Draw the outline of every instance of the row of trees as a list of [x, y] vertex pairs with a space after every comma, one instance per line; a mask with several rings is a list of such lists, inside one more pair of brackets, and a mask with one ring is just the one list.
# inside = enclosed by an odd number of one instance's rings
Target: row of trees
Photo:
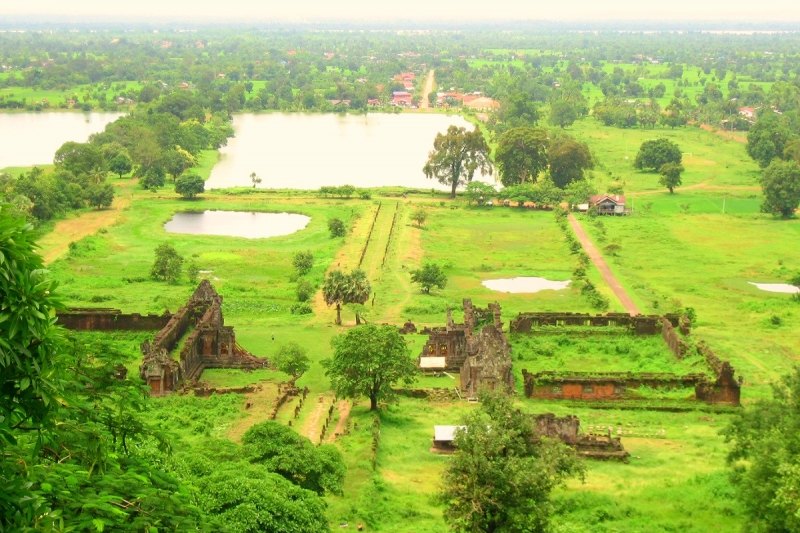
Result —
[[[500, 137], [494, 159], [502, 184], [508, 187], [516, 185], [535, 184], [546, 170], [553, 185], [562, 190], [567, 188], [571, 183], [584, 180], [588, 170], [594, 167], [594, 161], [587, 145], [563, 133], [549, 134], [545, 129], [521, 126], [506, 131]], [[433, 148], [423, 169], [426, 176], [451, 187], [451, 198], [455, 197], [457, 188], [470, 184], [477, 172], [491, 176], [493, 169], [489, 156], [490, 151], [482, 132], [477, 128], [471, 132], [462, 127], [450, 126], [446, 133], [437, 134]]]
[[800, 205], [800, 121], [790, 114], [777, 114], [769, 110], [761, 115], [748, 134], [747, 152], [759, 165], [764, 171], [760, 181], [765, 198], [761, 211], [778, 215], [785, 218], [791, 217]]

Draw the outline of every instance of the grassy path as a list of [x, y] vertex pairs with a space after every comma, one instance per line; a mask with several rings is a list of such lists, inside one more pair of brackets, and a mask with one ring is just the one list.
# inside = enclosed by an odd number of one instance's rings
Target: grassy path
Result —
[[70, 244], [96, 232], [100, 229], [111, 225], [117, 221], [123, 216], [123, 212], [130, 204], [130, 198], [117, 196], [110, 209], [90, 211], [70, 219], [59, 221], [52, 231], [39, 240], [40, 250], [46, 264], [54, 261], [67, 253]]
[[389, 241], [393, 218], [396, 210], [396, 202], [385, 201], [376, 220], [371, 239], [362, 263], [361, 267], [366, 273], [372, 283], [381, 276], [382, 264], [386, 248]]
[[[373, 207], [366, 209], [364, 213], [354, 224], [351, 232], [346, 238], [345, 244], [341, 247], [327, 271], [338, 270], [349, 271], [357, 267], [361, 252], [370, 232], [378, 205], [376, 203]], [[321, 290], [318, 290], [312, 302], [316, 316], [333, 316], [324, 301]], [[374, 232], [367, 249], [372, 248], [375, 237]], [[381, 214], [388, 207], [384, 204], [381, 210]], [[366, 269], [362, 263], [362, 268]]]
[[338, 404], [337, 408], [339, 412], [339, 420], [334, 431], [328, 433], [326, 437], [326, 443], [333, 443], [335, 440], [337, 435], [340, 435], [344, 433], [351, 408], [350, 402], [342, 399]]
[[583, 248], [601, 274], [603, 278], [622, 304], [626, 311], [632, 315], [637, 315], [642, 313], [613, 274], [599, 251], [594, 245], [575, 217], [571, 214], [568, 215], [570, 224]]

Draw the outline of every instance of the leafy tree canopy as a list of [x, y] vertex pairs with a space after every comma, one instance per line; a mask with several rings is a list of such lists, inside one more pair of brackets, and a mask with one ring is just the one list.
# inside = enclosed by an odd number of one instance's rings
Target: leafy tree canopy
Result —
[[479, 171], [484, 174], [491, 174], [492, 170], [489, 158], [489, 148], [481, 132], [478, 128], [471, 132], [462, 127], [450, 126], [446, 134], [438, 133], [434, 141], [434, 148], [429, 154], [428, 160], [422, 170], [428, 179], [436, 178], [440, 183], [451, 187], [451, 198], [455, 198], [457, 188], [464, 185], [464, 182], [471, 182], [476, 172]]
[[292, 376], [295, 381], [307, 371], [310, 367], [310, 361], [307, 355], [307, 350], [295, 342], [292, 341], [282, 345], [279, 349], [276, 355], [272, 358], [272, 362], [278, 370]]
[[660, 169], [664, 164], [669, 163], [681, 164], [682, 156], [680, 148], [673, 142], [665, 138], [643, 141], [635, 160], [634, 167], [641, 170], [647, 169], [656, 170]]
[[760, 181], [765, 198], [761, 208], [763, 212], [779, 215], [784, 218], [789, 218], [793, 216], [794, 212], [800, 205], [800, 167], [795, 161], [784, 161], [774, 160], [766, 169]]
[[549, 151], [550, 173], [553, 182], [558, 188], [563, 189], [573, 182], [583, 180], [585, 176], [585, 171], [594, 168], [594, 162], [587, 144], [578, 141], [570, 137], [561, 137], [552, 141]]
[[482, 391], [480, 408], [470, 413], [464, 420], [465, 430], [458, 431], [455, 441], [456, 450], [444, 469], [442, 488], [437, 497], [445, 507], [444, 517], [451, 530], [460, 533], [543, 533], [549, 530], [550, 517], [553, 511], [550, 496], [553, 490], [570, 478], [583, 476], [585, 469], [573, 451], [559, 441], [540, 437], [536, 431], [533, 417], [514, 409], [510, 398], [502, 391]]
[[346, 226], [342, 220], [338, 218], [333, 218], [328, 221], [329, 232], [332, 238], [337, 238], [346, 236], [347, 232]]
[[293, 267], [299, 276], [307, 274], [314, 266], [314, 256], [311, 250], [297, 252], [293, 255], [292, 262]]
[[187, 174], [178, 178], [175, 183], [175, 192], [185, 197], [190, 199], [204, 191], [205, 182], [201, 177], [195, 174]]
[[439, 265], [432, 263], [425, 263], [421, 269], [411, 270], [411, 281], [420, 285], [424, 293], [430, 293], [430, 290], [435, 287], [441, 289], [445, 287], [447, 280], [447, 276], [446, 275]]
[[728, 459], [732, 467], [732, 479], [748, 519], [747, 530], [769, 533], [782, 533], [800, 530], [800, 443], [797, 429], [800, 425], [800, 368], [796, 368], [773, 387], [772, 398], [760, 400], [754, 405], [738, 412], [723, 433], [732, 446]]
[[[344, 304], [364, 304], [368, 299], [372, 291], [371, 286], [364, 272], [357, 268], [350, 273], [346, 274], [338, 270], [331, 271], [326, 277], [322, 286], [323, 298], [328, 306], [336, 305], [337, 315], [336, 323], [341, 325], [341, 306]], [[357, 323], [360, 315], [356, 314]]]
[[500, 136], [495, 154], [495, 163], [498, 169], [502, 184], [506, 186], [529, 182], [536, 182], [540, 173], [547, 169], [547, 157], [548, 139], [546, 131], [540, 128], [524, 127], [518, 127], [506, 131]]
[[156, 280], [176, 283], [182, 271], [182, 266], [184, 259], [178, 253], [172, 245], [168, 243], [162, 243], [155, 249], [155, 260], [150, 273], [150, 277]]
[[402, 381], [408, 386], [415, 381], [417, 370], [405, 341], [394, 326], [381, 326], [369, 324], [355, 327], [347, 332], [332, 339], [333, 357], [322, 362], [327, 369], [326, 373], [338, 397], [354, 399], [366, 395], [370, 400], [370, 410], [377, 410], [379, 401], [392, 401], [395, 395], [391, 387]]
[[341, 494], [346, 470], [341, 454], [336, 447], [329, 445], [316, 446], [307, 438], [300, 435], [291, 428], [275, 421], [267, 421], [250, 426], [242, 438], [243, 452], [250, 462], [262, 465], [271, 472], [275, 472], [298, 486], [321, 495], [326, 493]]
[[685, 168], [679, 163], [670, 162], [672, 163], [666, 163], [660, 167], [659, 172], [661, 176], [659, 180], [660, 184], [668, 189], [670, 193], [673, 193], [675, 188], [682, 184], [681, 175]]

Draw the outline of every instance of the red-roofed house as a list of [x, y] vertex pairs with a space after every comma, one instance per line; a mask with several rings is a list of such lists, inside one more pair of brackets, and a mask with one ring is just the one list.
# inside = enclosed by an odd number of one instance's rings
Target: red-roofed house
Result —
[[409, 92], [401, 91], [394, 91], [393, 94], [391, 104], [395, 106], [407, 107], [412, 105], [412, 96]]
[[743, 116], [748, 119], [752, 120], [755, 116], [755, 109], [751, 107], [743, 107], [739, 109], [739, 114]]
[[589, 206], [596, 206], [598, 214], [624, 215], [626, 213], [625, 206], [625, 196], [619, 195], [611, 195], [605, 194], [603, 195], [599, 195], [591, 196]]

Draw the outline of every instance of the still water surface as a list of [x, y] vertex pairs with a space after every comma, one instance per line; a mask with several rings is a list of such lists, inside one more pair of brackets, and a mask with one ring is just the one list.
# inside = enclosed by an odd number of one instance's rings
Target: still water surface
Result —
[[305, 228], [310, 221], [310, 217], [304, 215], [288, 213], [267, 213], [207, 210], [202, 212], [186, 212], [176, 213], [170, 221], [166, 223], [164, 227], [168, 233], [218, 235], [248, 238], [264, 238], [289, 235]]
[[793, 294], [796, 293], [800, 293], [800, 288], [793, 285], [782, 283], [763, 283], [747, 282], [755, 286], [759, 289], [767, 292], [788, 293]]
[[107, 124], [117, 119], [122, 114], [116, 113], [84, 113], [62, 112], [45, 112], [41, 113], [0, 113], [0, 168], [15, 166], [24, 166], [52, 164], [55, 152], [64, 143], [70, 141], [85, 142], [91, 134], [102, 131]]
[[422, 170], [437, 133], [444, 133], [451, 124], [473, 130], [474, 126], [461, 117], [429, 114], [372, 114], [362, 115], [272, 113], [235, 115], [233, 125], [236, 134], [221, 151], [220, 159], [206, 184], [206, 188], [220, 188], [252, 185], [249, 175], [254, 172], [262, 179], [261, 188], [317, 189], [322, 186], [350, 184], [359, 187], [373, 187], [391, 185], [428, 189], [432, 187], [447, 189], [436, 181], [426, 179]]
[[534, 293], [545, 290], [559, 290], [566, 289], [572, 280], [560, 281], [554, 281], [539, 277], [516, 277], [503, 279], [486, 280], [481, 283], [489, 289], [500, 292], [513, 293]]

